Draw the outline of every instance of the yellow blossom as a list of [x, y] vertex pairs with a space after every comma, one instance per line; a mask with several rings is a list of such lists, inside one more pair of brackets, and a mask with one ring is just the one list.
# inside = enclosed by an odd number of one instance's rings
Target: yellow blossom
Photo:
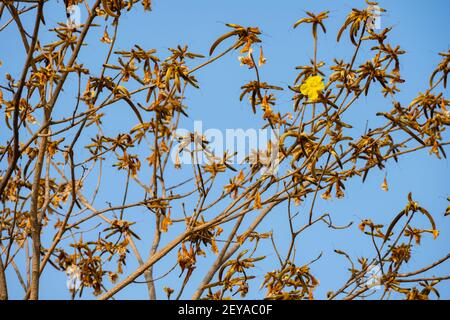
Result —
[[439, 231], [434, 229], [433, 231], [432, 229], [433, 236], [435, 240], [439, 235]]
[[318, 99], [318, 95], [324, 88], [325, 87], [321, 76], [311, 76], [306, 79], [302, 85], [301, 84], [300, 90], [302, 94], [308, 97], [308, 100], [312, 101], [316, 101]]

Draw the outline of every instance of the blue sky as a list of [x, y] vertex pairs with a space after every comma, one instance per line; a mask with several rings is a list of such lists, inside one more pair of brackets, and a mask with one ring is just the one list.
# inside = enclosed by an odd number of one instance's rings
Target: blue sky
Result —
[[[306, 15], [305, 11], [317, 12], [330, 10], [330, 17], [326, 22], [328, 34], [320, 34], [318, 59], [331, 64], [333, 57], [346, 59], [352, 47], [347, 41], [335, 42], [337, 31], [352, 7], [365, 7], [364, 1], [264, 1], [216, 1], [198, 0], [190, 1], [154, 0], [152, 13], [143, 13], [140, 7], [123, 16], [119, 32], [118, 50], [126, 50], [137, 44], [146, 49], [155, 48], [164, 57], [168, 48], [187, 44], [191, 51], [207, 55], [210, 45], [227, 30], [225, 23], [234, 23], [246, 26], [258, 26], [262, 31], [263, 48], [268, 63], [260, 70], [263, 80], [275, 85], [286, 87], [292, 83], [296, 75], [295, 66], [307, 64], [312, 57], [312, 41], [309, 28], [292, 29], [293, 23]], [[328, 290], [337, 289], [345, 280], [345, 261], [333, 252], [334, 248], [344, 250], [355, 258], [362, 256], [373, 257], [373, 252], [369, 239], [356, 230], [360, 219], [371, 218], [376, 222], [387, 223], [405, 206], [408, 192], [412, 192], [415, 200], [434, 214], [442, 235], [435, 241], [426, 236], [422, 246], [415, 249], [409, 268], [421, 267], [425, 261], [433, 261], [449, 253], [450, 228], [448, 220], [443, 217], [450, 191], [449, 185], [450, 173], [449, 160], [438, 160], [424, 151], [405, 157], [398, 163], [389, 163], [383, 171], [372, 171], [363, 185], [358, 179], [348, 182], [345, 199], [319, 202], [316, 211], [333, 213], [335, 224], [356, 223], [347, 231], [332, 231], [324, 226], [314, 227], [299, 239], [297, 264], [307, 263], [323, 252], [323, 258], [311, 266], [312, 272], [321, 281], [315, 295], [322, 299]], [[438, 53], [450, 49], [450, 18], [450, 2], [445, 0], [421, 1], [396, 0], [392, 1], [380, 1], [380, 6], [389, 10], [381, 19], [382, 27], [394, 26], [389, 38], [392, 45], [399, 45], [408, 52], [400, 58], [402, 78], [407, 80], [396, 99], [406, 104], [427, 87], [429, 76], [439, 61]], [[191, 130], [194, 120], [203, 120], [203, 128], [254, 128], [263, 124], [259, 117], [254, 116], [247, 102], [239, 102], [240, 86], [255, 77], [251, 71], [238, 65], [238, 53], [234, 52], [196, 74], [201, 90], [189, 89], [185, 102], [189, 108], [189, 118], [184, 120], [182, 126]], [[378, 93], [372, 93], [367, 97], [363, 97], [344, 120], [354, 125], [354, 135], [364, 133], [367, 121], [370, 128], [378, 123], [374, 113], [391, 109], [390, 100], [384, 98]], [[0, 59], [6, 62], [0, 72], [17, 73], [23, 60], [15, 53], [23, 51], [15, 32], [0, 32]], [[273, 230], [280, 250], [285, 253], [289, 238], [284, 207], [278, 207], [259, 228], [260, 233]], [[64, 273], [50, 271], [43, 274], [41, 297], [51, 299], [68, 298]], [[99, 28], [97, 33], [90, 34], [87, 41], [90, 45], [82, 49], [80, 60], [90, 67], [102, 62], [108, 47], [97, 43], [104, 28]], [[126, 120], [135, 121], [127, 110], [118, 108], [108, 114], [109, 123], [103, 128], [109, 135], [132, 128]], [[110, 188], [97, 199], [100, 207], [106, 201], [119, 204], [123, 191], [115, 187], [117, 179], [125, 179], [124, 175], [107, 174], [102, 183]], [[62, 1], [52, 1], [47, 6], [47, 30], [65, 18]], [[259, 286], [265, 272], [276, 268], [276, 257], [272, 252], [265, 261], [257, 265], [255, 287]], [[146, 287], [142, 285], [133, 285], [116, 296], [125, 299], [146, 298]], [[284, 112], [293, 107], [287, 90], [279, 95], [278, 108]], [[158, 290], [164, 285], [179, 288], [178, 268], [173, 274], [158, 284]], [[71, 79], [61, 101], [74, 97], [76, 81]], [[442, 298], [450, 299], [450, 287], [444, 284], [439, 286]], [[21, 298], [23, 293], [19, 285], [10, 288], [12, 298]], [[386, 172], [391, 192], [384, 193], [380, 187]], [[448, 274], [450, 267], [448, 262], [430, 274]], [[132, 188], [130, 201], [142, 199], [142, 192]], [[201, 263], [192, 277], [202, 277], [206, 264]], [[265, 291], [253, 290], [248, 298], [261, 298]], [[370, 49], [361, 50], [361, 60], [371, 57]], [[138, 221], [144, 209], [140, 209], [130, 215]], [[136, 264], [130, 261], [124, 273], [132, 271]], [[166, 259], [160, 267], [171, 266], [174, 260]], [[52, 40], [52, 35], [44, 30], [41, 36]], [[162, 274], [164, 270], [156, 268], [155, 275]], [[65, 103], [61, 102], [58, 106], [63, 113]], [[149, 245], [139, 244], [143, 249]], [[298, 210], [309, 208], [300, 206]]]

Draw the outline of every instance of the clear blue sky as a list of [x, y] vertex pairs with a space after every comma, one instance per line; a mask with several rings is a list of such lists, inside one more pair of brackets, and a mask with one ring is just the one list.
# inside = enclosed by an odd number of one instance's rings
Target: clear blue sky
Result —
[[[228, 31], [224, 23], [235, 23], [245, 26], [259, 26], [263, 32], [262, 38], [267, 63], [261, 70], [263, 79], [272, 84], [286, 87], [292, 83], [296, 75], [295, 66], [307, 64], [312, 56], [310, 28], [292, 29], [293, 23], [304, 16], [306, 10], [316, 12], [330, 10], [330, 17], [326, 22], [328, 34], [320, 34], [318, 59], [330, 64], [333, 57], [345, 58], [351, 47], [347, 42], [336, 44], [335, 38], [337, 31], [352, 7], [365, 7], [364, 1], [287, 0], [278, 2], [262, 0], [242, 1], [214, 1], [200, 0], [190, 1], [154, 0], [152, 13], [143, 13], [141, 9], [134, 9], [122, 18], [117, 49], [126, 50], [137, 44], [146, 49], [155, 48], [164, 56], [167, 48], [187, 44], [193, 52], [207, 54], [211, 43], [218, 37]], [[371, 218], [377, 222], [386, 223], [406, 205], [406, 196], [410, 191], [419, 203], [433, 213], [442, 235], [435, 242], [425, 235], [422, 247], [414, 249], [414, 255], [409, 266], [411, 271], [423, 265], [424, 261], [433, 261], [449, 253], [450, 234], [449, 220], [443, 217], [450, 191], [450, 173], [449, 160], [438, 160], [424, 151], [403, 158], [399, 163], [389, 163], [383, 172], [372, 171], [364, 184], [355, 179], [348, 183], [344, 200], [320, 201], [316, 212], [333, 212], [335, 224], [356, 223], [347, 231], [332, 231], [323, 226], [313, 228], [301, 237], [298, 247], [298, 264], [306, 263], [323, 252], [323, 258], [310, 267], [321, 283], [315, 296], [322, 299], [328, 290], [337, 289], [345, 280], [345, 260], [332, 252], [336, 249], [344, 250], [356, 259], [361, 256], [372, 257], [374, 252], [368, 238], [356, 230], [360, 219]], [[402, 78], [407, 80], [396, 99], [406, 104], [427, 86], [429, 75], [439, 61], [438, 53], [450, 49], [450, 2], [446, 0], [416, 1], [385, 1], [379, 3], [389, 11], [381, 19], [382, 27], [394, 26], [389, 42], [394, 45], [400, 44], [407, 54], [401, 57]], [[252, 128], [261, 125], [261, 120], [253, 115], [247, 102], [239, 102], [240, 86], [253, 78], [253, 73], [240, 66], [235, 52], [205, 69], [198, 75], [200, 90], [191, 89], [186, 95], [190, 118], [181, 125], [191, 130], [194, 120], [202, 119], [204, 128]], [[354, 125], [355, 134], [363, 133], [368, 119], [370, 128], [377, 121], [374, 116], [375, 112], [391, 109], [390, 101], [376, 93], [362, 99], [345, 120]], [[15, 32], [0, 32], [0, 59], [6, 62], [0, 73], [9, 72], [16, 75], [23, 60], [14, 53], [23, 51]], [[285, 207], [278, 207], [259, 228], [260, 232], [274, 230], [279, 248], [285, 253], [288, 239]], [[43, 274], [41, 298], [69, 299], [64, 273], [49, 271]], [[103, 60], [107, 46], [96, 42], [104, 30], [100, 27], [98, 33], [88, 37], [88, 44], [96, 43], [83, 49], [80, 60], [91, 67]], [[118, 175], [105, 175], [103, 183], [111, 188], [100, 196], [97, 203], [101, 208], [106, 200], [116, 204], [121, 201], [122, 190], [114, 187]], [[116, 110], [104, 130], [109, 134], [129, 129], [124, 119], [135, 120], [127, 111]], [[46, 15], [47, 29], [64, 19], [63, 1], [51, 1]], [[270, 254], [264, 262], [258, 264], [254, 286], [259, 287], [264, 273], [277, 267], [275, 254]], [[141, 284], [126, 289], [116, 296], [125, 299], [146, 298], [146, 286]], [[179, 288], [178, 269], [158, 285], [159, 290], [164, 285]], [[289, 93], [279, 95], [279, 110], [287, 110], [292, 108]], [[24, 295], [19, 285], [10, 287], [10, 293], [13, 298], [20, 298]], [[379, 189], [386, 171], [391, 192], [386, 193]], [[430, 274], [448, 274], [450, 267], [448, 262]], [[74, 80], [67, 89], [63, 97], [73, 97], [76, 93]], [[450, 299], [450, 286], [439, 286], [442, 298]], [[201, 277], [206, 269], [201, 259], [193, 277]], [[248, 298], [261, 298], [265, 291], [253, 290]], [[142, 200], [142, 192], [133, 193], [132, 187], [130, 201]], [[131, 272], [137, 264], [130, 262], [125, 269], [125, 274]], [[361, 51], [361, 59], [369, 57], [371, 53], [367, 48]], [[138, 209], [134, 216], [137, 222], [144, 209]], [[160, 265], [172, 266], [173, 256]], [[156, 268], [155, 275], [163, 274], [164, 270]], [[143, 227], [139, 232], [148, 241]], [[309, 209], [300, 206], [300, 211]], [[50, 33], [43, 31], [43, 37]], [[61, 102], [58, 108], [65, 108]]]

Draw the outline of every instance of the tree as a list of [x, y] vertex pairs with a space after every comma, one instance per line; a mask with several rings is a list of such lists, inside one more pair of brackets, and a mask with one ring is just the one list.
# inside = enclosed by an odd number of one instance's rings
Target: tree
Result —
[[[192, 298], [221, 299], [240, 294], [243, 298], [254, 286], [254, 267], [272, 251], [280, 263], [265, 274], [262, 285], [267, 299], [312, 299], [319, 282], [309, 268], [319, 257], [306, 264], [296, 264], [296, 246], [303, 232], [322, 223], [333, 229], [348, 228], [333, 224], [332, 213], [319, 214], [315, 209], [316, 202], [344, 196], [345, 185], [350, 179], [366, 178], [370, 171], [423, 149], [429, 150], [430, 156], [445, 158], [449, 142], [445, 131], [450, 123], [449, 102], [444, 95], [450, 66], [450, 51], [441, 53], [442, 61], [431, 74], [429, 86], [411, 102], [397, 102], [396, 95], [401, 85], [400, 60], [403, 50], [388, 43], [390, 29], [376, 30], [372, 24], [377, 15], [371, 2], [366, 9], [352, 9], [336, 37], [341, 44], [348, 35], [353, 52], [347, 61], [335, 60], [328, 66], [318, 59], [318, 44], [322, 32], [326, 32], [327, 11], [317, 14], [310, 12], [294, 24], [294, 28], [312, 27], [313, 58], [309, 64], [297, 67], [299, 73], [293, 84], [285, 88], [265, 82], [259, 71], [265, 62], [260, 28], [226, 24], [228, 30], [213, 43], [207, 58], [180, 45], [170, 49], [168, 56], [137, 45], [124, 52], [115, 50], [121, 19], [135, 6], [151, 12], [150, 0], [125, 0], [65, 1], [69, 14], [84, 6], [88, 16], [80, 23], [74, 16], [50, 29], [52, 40], [42, 36], [46, 18], [47, 1], [4, 1], [0, 5], [1, 32], [15, 32], [22, 40], [26, 57], [16, 74], [6, 74], [0, 86], [0, 106], [4, 114], [1, 127], [0, 228], [0, 299], [7, 299], [9, 286], [7, 271], [13, 269], [27, 299], [39, 299], [41, 276], [49, 268], [68, 273], [72, 281], [69, 287], [74, 299], [90, 290], [101, 299], [108, 299], [138, 281], [145, 283], [150, 299], [162, 298], [154, 284], [177, 270], [182, 273], [178, 289], [165, 286], [162, 290], [168, 298], [180, 297], [186, 288], [193, 286]], [[341, 288], [330, 288], [328, 299], [352, 299], [366, 297], [374, 286], [382, 287], [380, 298], [396, 296], [412, 299], [428, 299], [439, 295], [436, 285], [449, 279], [448, 275], [421, 277], [423, 273], [449, 261], [450, 254], [436, 261], [424, 261], [424, 267], [412, 272], [402, 271], [423, 237], [438, 237], [439, 231], [432, 215], [408, 193], [405, 207], [386, 225], [364, 218], [358, 227], [373, 243], [369, 256], [356, 259], [340, 249], [335, 252], [348, 260], [350, 273]], [[193, 132], [181, 136], [177, 133], [180, 123], [189, 113], [184, 100], [190, 90], [202, 89], [195, 75], [225, 56], [239, 51], [239, 60], [255, 78], [243, 85], [240, 100], [247, 98], [256, 117], [261, 117], [276, 136], [266, 146], [249, 155], [243, 168], [238, 170], [231, 162], [234, 153], [217, 154], [203, 135]], [[342, 120], [357, 100], [379, 89], [392, 106], [391, 111], [376, 114], [385, 122], [359, 136], [350, 134], [351, 125]], [[278, 249], [272, 232], [258, 232], [258, 225], [279, 208], [289, 227], [291, 240], [286, 250]], [[93, 69], [85, 66], [79, 54], [97, 43], [88, 43], [86, 37], [100, 26], [104, 30], [101, 42], [109, 48], [102, 64]], [[107, 113], [113, 108], [126, 108], [135, 119], [128, 130], [108, 137], [102, 129], [108, 122]], [[123, 199], [114, 199], [106, 206], [96, 203], [97, 194], [108, 193], [110, 186], [100, 184], [106, 170], [126, 179], [126, 183], [115, 187], [123, 190]], [[277, 94], [282, 89], [292, 93], [293, 107], [289, 112], [277, 111]], [[214, 257], [205, 275], [194, 273], [203, 256]], [[364, 46], [374, 52], [371, 59], [358, 65], [358, 54]], [[143, 196], [139, 202], [129, 202], [129, 188], [139, 189]], [[178, 182], [172, 168], [190, 172], [190, 179]], [[136, 229], [147, 223], [152, 240], [148, 242]], [[62, 98], [63, 92], [73, 90], [68, 81], [76, 82], [75, 99]], [[135, 258], [139, 267], [125, 275], [124, 266]], [[29, 31], [22, 15], [34, 13], [34, 24]], [[296, 204], [310, 202], [307, 212], [294, 213]], [[145, 221], [132, 215], [137, 208], [145, 213]], [[190, 165], [182, 163], [181, 156], [187, 154]], [[308, 218], [303, 225], [297, 219], [299, 215]], [[108, 159], [114, 159], [114, 166], [105, 165]], [[426, 218], [428, 226], [415, 221]], [[386, 178], [381, 187], [389, 191]], [[368, 281], [375, 271], [376, 281]]]

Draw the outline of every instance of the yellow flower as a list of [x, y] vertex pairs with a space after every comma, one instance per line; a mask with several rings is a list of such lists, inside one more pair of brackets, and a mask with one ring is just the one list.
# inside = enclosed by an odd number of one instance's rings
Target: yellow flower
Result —
[[323, 80], [321, 76], [311, 76], [306, 79], [302, 85], [301, 84], [300, 90], [303, 95], [307, 96], [309, 101], [314, 101], [318, 99], [318, 95], [325, 87]]

